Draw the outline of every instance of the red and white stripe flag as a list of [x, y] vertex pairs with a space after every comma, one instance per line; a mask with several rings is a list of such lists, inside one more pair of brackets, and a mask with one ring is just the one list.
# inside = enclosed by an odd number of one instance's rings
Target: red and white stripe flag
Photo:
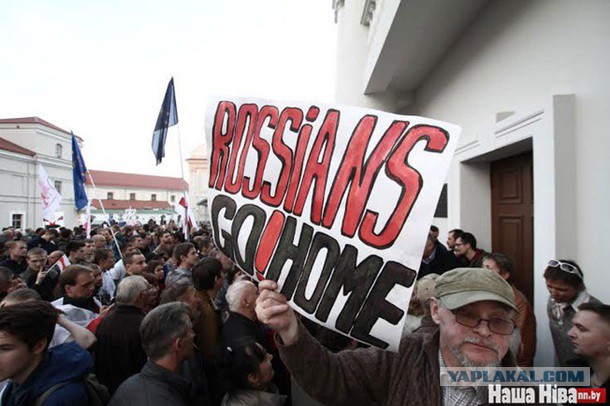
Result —
[[[186, 213], [183, 217], [183, 222], [182, 222], [185, 238], [188, 241], [188, 229], [197, 226], [194, 219], [190, 208], [188, 202], [188, 194], [184, 194], [178, 204], [184, 208]], [[187, 220], [188, 222], [188, 228], [187, 226]]]
[[67, 266], [71, 265], [71, 263], [68, 257], [65, 253], [53, 266], [58, 268], [59, 272], [61, 273]]

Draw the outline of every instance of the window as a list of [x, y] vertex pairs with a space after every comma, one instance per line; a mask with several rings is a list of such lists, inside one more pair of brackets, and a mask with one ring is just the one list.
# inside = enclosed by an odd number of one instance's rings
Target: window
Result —
[[175, 201], [175, 195], [171, 195], [170, 198], [170, 202], [174, 203]]
[[444, 184], [442, 189], [434, 216], [434, 217], [441, 218], [447, 218], [448, 216], [448, 203], [447, 188], [447, 184]]
[[64, 147], [60, 144], [56, 144], [55, 149], [55, 156], [58, 158], [62, 158], [63, 148]]
[[113, 200], [113, 192], [108, 192], [107, 195], [107, 200]]
[[21, 229], [23, 224], [23, 214], [12, 214], [11, 216], [11, 220], [12, 228], [17, 229]]
[[136, 200], [136, 194], [134, 193], [130, 193], [129, 198], [129, 200]]
[[54, 182], [54, 186], [58, 193], [61, 194], [61, 192], [62, 182], [57, 180], [55, 181]]
[[157, 199], [157, 195], [155, 194], [151, 194], [151, 201], [156, 201]]

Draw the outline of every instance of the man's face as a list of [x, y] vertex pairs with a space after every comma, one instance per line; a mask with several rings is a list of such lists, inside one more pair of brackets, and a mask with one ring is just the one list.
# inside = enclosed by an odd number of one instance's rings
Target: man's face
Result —
[[477, 327], [468, 327], [457, 323], [455, 312], [461, 312], [466, 315], [483, 319], [499, 318], [508, 321], [512, 321], [513, 314], [499, 303], [492, 301], [486, 301], [476, 302], [451, 311], [437, 301], [433, 299], [431, 303], [431, 309], [432, 317], [439, 326], [440, 332], [440, 344], [444, 360], [448, 366], [474, 367], [493, 366], [499, 366], [502, 359], [506, 354], [509, 348], [510, 335], [502, 335], [495, 333], [490, 330], [488, 322], [480, 321]]
[[54, 233], [52, 233], [46, 232], [43, 236], [44, 239], [48, 241], [54, 241], [56, 237]]
[[94, 248], [98, 249], [105, 248], [106, 246], [106, 242], [105, 238], [101, 235], [97, 236], [97, 235], [93, 237]]
[[[32, 365], [35, 361], [35, 356], [41, 353], [40, 346], [36, 344], [31, 351], [27, 345], [16, 337], [4, 331], [0, 331], [0, 382], [9, 379], [13, 379], [20, 383], [29, 375]], [[44, 345], [41, 349], [44, 350]]]
[[28, 267], [33, 271], [37, 273], [42, 271], [47, 261], [47, 255], [28, 255], [27, 259]]
[[102, 230], [101, 234], [105, 239], [107, 244], [111, 242], [112, 241], [112, 237], [111, 232], [107, 229], [103, 229], [105, 230]]
[[448, 234], [447, 241], [447, 245], [450, 250], [453, 250], [456, 241], [455, 240], [454, 233], [450, 232]]
[[461, 238], [462, 237], [458, 237], [455, 242], [454, 247], [454, 251], [459, 255], [465, 255], [470, 247], [470, 245], [468, 244], [464, 244], [464, 243]]
[[547, 288], [550, 294], [551, 298], [557, 302], [562, 303], [569, 303], [574, 300], [577, 295], [579, 291], [576, 287], [572, 286], [561, 280], [545, 279]]
[[50, 266], [54, 265], [64, 254], [62, 251], [53, 251], [48, 257], [48, 262]]
[[130, 275], [139, 275], [143, 272], [146, 265], [145, 259], [144, 255], [139, 254], [133, 256], [131, 264], [128, 265], [126, 270], [128, 271]]
[[146, 234], [144, 240], [144, 245], [146, 246], [150, 246], [152, 243], [152, 235], [150, 234]]
[[169, 245], [173, 244], [174, 240], [173, 235], [170, 233], [164, 233], [161, 238], [161, 243], [165, 245]]
[[82, 261], [86, 259], [85, 254], [85, 247], [81, 247], [75, 251], [72, 251], [72, 255], [73, 261], [74, 262]]
[[483, 268], [488, 269], [496, 273], [500, 276], [506, 280], [508, 280], [510, 274], [500, 269], [497, 264], [493, 259], [487, 258], [483, 260], [482, 266]]
[[610, 324], [594, 312], [585, 310], [578, 311], [573, 320], [573, 326], [568, 334], [572, 341], [574, 353], [590, 358], [608, 357], [610, 354]]
[[84, 255], [87, 260], [90, 261], [92, 260], [94, 248], [94, 243], [92, 242], [86, 242], [85, 244], [84, 251]]
[[145, 247], [146, 245], [144, 240], [140, 237], [135, 237], [134, 242], [134, 246], [139, 249], [141, 249]]
[[27, 253], [27, 248], [25, 243], [19, 242], [14, 245], [9, 251], [9, 254], [13, 260], [20, 260], [26, 257]]
[[115, 264], [114, 256], [112, 253], [108, 253], [107, 257], [99, 264], [103, 271], [105, 271], [111, 269]]
[[75, 286], [68, 285], [67, 284], [65, 288], [67, 296], [73, 299], [86, 299], [92, 297], [95, 289], [95, 280], [93, 272], [85, 272], [87, 273], [82, 273], [77, 276]]
[[199, 259], [197, 251], [195, 248], [190, 248], [187, 254], [187, 255], [182, 257], [182, 260], [184, 264], [189, 269], [197, 263]]

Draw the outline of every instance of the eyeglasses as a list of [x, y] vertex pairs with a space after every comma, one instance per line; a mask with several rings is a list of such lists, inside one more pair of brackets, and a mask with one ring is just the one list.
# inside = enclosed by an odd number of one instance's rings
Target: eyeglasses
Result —
[[487, 322], [489, 330], [495, 334], [504, 335], [511, 335], [515, 329], [515, 322], [499, 318], [485, 319], [473, 314], [465, 312], [455, 311], [456, 312], [449, 310], [454, 314], [456, 322], [461, 325], [471, 328], [475, 328], [479, 326], [482, 321]]
[[551, 260], [547, 263], [549, 267], [558, 268], [563, 271], [569, 273], [577, 275], [581, 280], [585, 278], [584, 277], [581, 271], [575, 266], [569, 263], [555, 260]]

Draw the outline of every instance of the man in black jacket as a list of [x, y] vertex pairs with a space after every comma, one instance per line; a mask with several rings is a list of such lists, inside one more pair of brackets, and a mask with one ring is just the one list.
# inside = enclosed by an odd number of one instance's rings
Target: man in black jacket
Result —
[[26, 257], [27, 251], [26, 243], [23, 241], [11, 241], [6, 244], [7, 248], [7, 258], [1, 262], [0, 261], [0, 266], [6, 267], [11, 270], [14, 275], [19, 275], [25, 271], [27, 267]]
[[143, 276], [131, 276], [122, 280], [117, 289], [116, 302], [116, 307], [100, 324], [96, 332], [97, 342], [95, 364], [95, 371], [100, 382], [107, 386], [110, 393], [114, 393], [121, 383], [129, 377], [139, 372], [146, 362], [146, 355], [142, 347], [140, 335], [140, 326], [145, 316], [144, 310], [148, 304], [150, 294], [152, 294], [151, 286]]
[[456, 256], [451, 252], [446, 250], [439, 242], [435, 240], [433, 236], [429, 234], [425, 246], [419, 272], [417, 278], [419, 279], [426, 275], [434, 273], [440, 275], [459, 266], [459, 262]]
[[51, 254], [54, 251], [58, 250], [58, 248], [54, 241], [59, 235], [57, 230], [52, 228], [45, 231], [45, 233], [41, 236], [36, 236], [31, 239], [27, 244], [27, 249], [29, 250], [34, 248], [39, 247], [45, 250], [47, 254]]
[[148, 359], [141, 372], [129, 378], [120, 386], [111, 400], [109, 406], [150, 406], [155, 405], [178, 406], [190, 404], [190, 384], [177, 373], [184, 361], [193, 355], [194, 334], [189, 314], [189, 307], [184, 303], [174, 302], [161, 305], [151, 311], [144, 319], [140, 328], [142, 343]]

